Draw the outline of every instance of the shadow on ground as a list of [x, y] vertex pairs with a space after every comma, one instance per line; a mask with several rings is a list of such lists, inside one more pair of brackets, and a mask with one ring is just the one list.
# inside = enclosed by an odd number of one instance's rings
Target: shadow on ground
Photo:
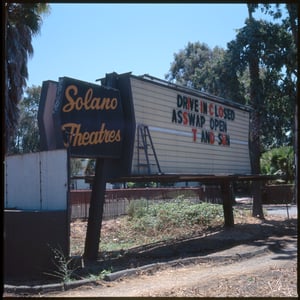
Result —
[[226, 250], [239, 245], [246, 247], [250, 245], [259, 248], [266, 245], [271, 252], [278, 253], [278, 258], [293, 259], [297, 254], [297, 249], [283, 250], [287, 241], [291, 238], [297, 238], [297, 219], [290, 219], [283, 221], [265, 220], [260, 224], [237, 224], [232, 228], [216, 228], [204, 236], [180, 240], [175, 240], [168, 242], [160, 242], [130, 249], [126, 251], [118, 251], [101, 253], [98, 262], [84, 262], [84, 267], [78, 269], [76, 273], [79, 279], [89, 274], [98, 275], [104, 270], [108, 270], [114, 272], [127, 269], [141, 267], [149, 264], [166, 262], [174, 260], [197, 256], [199, 257]]

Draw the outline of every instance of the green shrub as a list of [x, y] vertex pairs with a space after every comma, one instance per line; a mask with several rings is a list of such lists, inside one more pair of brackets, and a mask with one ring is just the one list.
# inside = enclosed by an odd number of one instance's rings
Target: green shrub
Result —
[[261, 173], [269, 175], [281, 175], [285, 177], [288, 182], [294, 179], [294, 152], [292, 147], [287, 146], [285, 147], [275, 148], [262, 154], [260, 162], [261, 164]]
[[141, 200], [136, 200], [130, 201], [127, 211], [128, 216], [132, 218], [134, 217], [138, 217], [139, 218], [143, 216], [147, 213], [148, 203], [149, 202], [145, 199], [139, 199]]
[[158, 203], [149, 203], [145, 200], [133, 201], [130, 204], [128, 212], [134, 229], [138, 231], [169, 231], [176, 227], [189, 227], [197, 224], [198, 225], [209, 226], [216, 221], [220, 221], [223, 217], [223, 210], [222, 205], [220, 205], [205, 203], [196, 204], [186, 200], [175, 200], [177, 201]]
[[127, 182], [127, 187], [130, 188], [142, 188], [151, 187], [155, 187], [158, 185], [154, 182]]

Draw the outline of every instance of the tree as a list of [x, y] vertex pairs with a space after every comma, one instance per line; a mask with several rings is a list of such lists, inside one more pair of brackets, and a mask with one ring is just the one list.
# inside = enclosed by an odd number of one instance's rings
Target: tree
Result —
[[[249, 69], [250, 83], [250, 103], [253, 109], [250, 115], [249, 141], [249, 145], [251, 169], [253, 174], [260, 174], [260, 147], [261, 125], [261, 115], [263, 104], [262, 90], [263, 85], [260, 76], [260, 60], [263, 43], [262, 37], [263, 34], [262, 29], [263, 27], [261, 22], [254, 20], [253, 16], [254, 8], [253, 4], [247, 4], [249, 17], [246, 21], [246, 26], [241, 29], [238, 33], [236, 40], [232, 42], [228, 45], [228, 49], [234, 53], [236, 57], [235, 61], [239, 61], [239, 65], [242, 71], [247, 65]], [[253, 210], [252, 214], [261, 218], [264, 218], [262, 207], [260, 183], [258, 181], [253, 183]]]
[[165, 78], [170, 81], [173, 81], [177, 84], [179, 84], [193, 88], [222, 97], [234, 100], [241, 103], [244, 103], [244, 98], [240, 86], [236, 72], [234, 72], [229, 60], [227, 58], [225, 50], [219, 47], [209, 48], [207, 44], [198, 42], [193, 43], [189, 42], [185, 48], [174, 54], [174, 61], [171, 65], [169, 72], [166, 74]]
[[[262, 113], [262, 142], [264, 151], [277, 147], [291, 145], [297, 137], [297, 114], [293, 114], [297, 109], [297, 47], [298, 25], [298, 5], [290, 3], [283, 6], [280, 4], [252, 4], [253, 11], [259, 8], [265, 13], [273, 17], [277, 24], [270, 23], [266, 23], [262, 29], [262, 42], [265, 46], [261, 51], [260, 62], [261, 74], [260, 74], [263, 84], [263, 95], [264, 103]], [[285, 8], [288, 13], [283, 18], [282, 8]]]
[[18, 122], [19, 114], [18, 106], [23, 94], [23, 90], [26, 86], [26, 80], [28, 77], [27, 62], [29, 57], [33, 55], [33, 49], [31, 41], [33, 36], [40, 32], [42, 21], [41, 14], [49, 12], [49, 6], [45, 3], [4, 3], [5, 23], [5, 91], [5, 130], [6, 152], [8, 148], [9, 138], [14, 134]]
[[174, 81], [178, 84], [195, 88], [199, 89], [199, 85], [195, 85], [194, 79], [195, 80], [196, 71], [204, 68], [206, 62], [210, 60], [211, 55], [211, 51], [207, 44], [198, 42], [194, 43], [189, 42], [185, 49], [181, 50], [176, 54], [174, 54], [174, 61], [171, 65], [170, 70], [165, 76], [166, 79], [170, 81]]
[[[200, 56], [198, 48], [189, 43], [186, 49], [175, 55], [175, 61], [172, 65], [169, 73], [166, 78], [210, 93], [242, 103], [250, 104], [253, 108], [250, 118], [250, 127], [249, 144], [251, 160], [252, 173], [260, 174], [260, 156], [262, 152], [273, 147], [292, 145], [294, 117], [293, 112], [296, 106], [297, 111], [296, 99], [297, 57], [296, 52], [297, 46], [292, 40], [296, 41], [298, 20], [295, 5], [286, 4], [286, 8], [289, 12], [289, 17], [277, 23], [254, 19], [253, 14], [258, 7], [268, 12], [275, 18], [282, 18], [278, 5], [273, 6], [268, 4], [261, 5], [255, 4], [247, 4], [249, 16], [245, 22], [245, 26], [237, 31], [236, 39], [227, 44], [227, 50], [220, 55], [203, 55], [210, 50], [202, 46], [201, 51], [205, 53]], [[262, 207], [259, 201], [254, 201], [253, 215], [263, 217]], [[260, 189], [256, 189], [257, 194], [255, 198], [259, 199]], [[201, 64], [196, 62], [201, 58]]]
[[[296, 59], [295, 58], [296, 64], [298, 61], [297, 57], [298, 39], [299, 13], [298, 15], [299, 9], [299, 4], [291, 3], [287, 3], [286, 6], [289, 15], [287, 23], [292, 32]], [[295, 178], [295, 182], [298, 183], [298, 118], [298, 102], [297, 100], [295, 101], [294, 122], [294, 152]], [[298, 195], [297, 186], [295, 183], [294, 194], [294, 198], [295, 202], [298, 201]], [[295, 76], [298, 80], [298, 72], [297, 74], [298, 68], [296, 66], [295, 68]], [[297, 91], [298, 85], [296, 85], [296, 93], [295, 91], [296, 97], [294, 98], [297, 99], [298, 89]]]
[[31, 88], [27, 88], [26, 92], [26, 96], [21, 100], [18, 106], [19, 108], [19, 120], [13, 135], [11, 138], [8, 150], [9, 153], [17, 154], [24, 153], [36, 152], [40, 150], [40, 139], [37, 118], [39, 102], [40, 99], [41, 87], [32, 86]]
[[[284, 7], [291, 6], [292, 16], [285, 19], [280, 19], [281, 22], [268, 22], [261, 20], [247, 19], [245, 27], [238, 29], [236, 39], [228, 43], [228, 50], [216, 47], [211, 50], [206, 44], [197, 42], [193, 43], [189, 42], [185, 48], [174, 55], [174, 60], [166, 77], [170, 81], [197, 89], [244, 104], [252, 104], [250, 97], [250, 74], [249, 55], [251, 55], [250, 46], [250, 39], [257, 44], [257, 54], [259, 81], [261, 104], [258, 109], [260, 113], [260, 153], [275, 147], [291, 145], [294, 137], [294, 116], [293, 112], [296, 104], [297, 48], [293, 42], [293, 36], [297, 36], [297, 32], [292, 34], [292, 28], [297, 31], [297, 27], [289, 24], [299, 24], [295, 18], [295, 4]], [[260, 7], [264, 11], [269, 13], [275, 18], [283, 18], [278, 5], [263, 4], [265, 5], [251, 4], [253, 12]], [[256, 86], [255, 81], [252, 86]]]
[[[247, 4], [249, 17], [246, 21], [246, 25], [238, 32], [236, 39], [228, 44], [228, 50], [231, 54], [232, 59], [232, 63], [238, 67], [238, 71], [242, 73], [247, 69], [249, 70], [250, 81], [249, 92], [249, 101], [253, 108], [253, 111], [250, 118], [250, 128], [249, 143], [252, 171], [255, 175], [260, 173], [260, 156], [263, 149], [260, 140], [262, 136], [266, 145], [277, 146], [281, 143], [289, 144], [287, 132], [292, 129], [293, 119], [292, 111], [296, 100], [295, 93], [296, 88], [293, 79], [293, 74], [296, 64], [294, 46], [292, 42], [292, 36], [283, 22], [283, 24], [276, 24], [260, 20], [255, 20], [253, 16], [254, 11], [258, 8], [258, 4]], [[260, 195], [260, 189], [258, 183], [254, 183], [254, 192], [253, 215], [263, 217]], [[272, 11], [274, 17], [278, 18], [281, 14]], [[267, 4], [265, 7], [269, 10], [270, 8]]]

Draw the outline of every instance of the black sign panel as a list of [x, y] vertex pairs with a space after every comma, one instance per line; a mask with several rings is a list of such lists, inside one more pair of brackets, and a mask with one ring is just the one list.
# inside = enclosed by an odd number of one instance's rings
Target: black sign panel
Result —
[[71, 156], [84, 157], [120, 158], [122, 151], [122, 147], [124, 136], [124, 117], [121, 99], [118, 90], [89, 83], [66, 77], [61, 77], [59, 81], [53, 113], [54, 117], [56, 131], [57, 143], [58, 148], [68, 147], [71, 155]]

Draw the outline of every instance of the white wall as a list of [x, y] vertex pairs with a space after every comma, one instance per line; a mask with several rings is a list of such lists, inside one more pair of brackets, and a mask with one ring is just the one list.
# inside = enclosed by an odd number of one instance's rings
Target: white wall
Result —
[[42, 211], [61, 210], [67, 210], [67, 204], [68, 177], [67, 164], [67, 150], [55, 150], [21, 155], [6, 156], [5, 161], [5, 209], [36, 210]]

